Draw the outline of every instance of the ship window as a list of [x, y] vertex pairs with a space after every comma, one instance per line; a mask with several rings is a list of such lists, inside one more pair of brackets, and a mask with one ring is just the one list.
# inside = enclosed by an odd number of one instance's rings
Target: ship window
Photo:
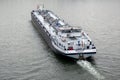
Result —
[[70, 43], [67, 44], [70, 45]]
[[72, 31], [68, 30], [62, 30], [62, 33], [70, 33]]
[[76, 40], [76, 37], [74, 35], [73, 37], [68, 37], [72, 40]]
[[82, 30], [80, 29], [70, 29], [66, 30], [62, 30], [62, 33], [69, 33], [76, 32], [80, 32]]
[[80, 29], [73, 29], [72, 32], [80, 32], [82, 30]]
[[60, 42], [59, 45], [61, 46]]

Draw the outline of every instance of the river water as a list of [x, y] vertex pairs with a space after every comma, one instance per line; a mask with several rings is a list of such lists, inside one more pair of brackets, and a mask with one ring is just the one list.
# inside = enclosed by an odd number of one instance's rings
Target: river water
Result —
[[55, 55], [44, 41], [37, 30], [34, 27], [31, 23], [31, 21], [30, 12], [37, 7], [38, 4], [44, 4], [46, 9], [52, 10], [52, 11], [71, 25], [80, 26], [84, 29], [85, 32], [89, 34], [95, 44], [97, 48], [97, 53], [94, 57], [94, 61], [92, 65], [97, 72], [102, 75], [104, 76], [104, 80], [120, 80], [120, 1], [118, 0], [0, 0], [0, 80], [99, 80], [96, 78], [85, 69], [81, 67], [75, 62], [65, 58]]

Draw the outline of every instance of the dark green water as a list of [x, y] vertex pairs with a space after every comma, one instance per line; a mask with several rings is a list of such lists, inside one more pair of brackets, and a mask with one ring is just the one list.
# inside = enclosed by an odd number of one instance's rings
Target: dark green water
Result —
[[0, 80], [98, 80], [91, 74], [88, 71], [81, 67], [75, 62], [55, 55], [54, 54], [44, 41], [37, 30], [33, 26], [30, 21], [31, 20], [30, 13], [33, 9], [36, 9], [37, 4], [44, 4], [46, 9], [50, 9], [51, 10], [61, 18], [63, 19], [71, 25], [80, 26], [87, 32], [94, 42], [97, 48], [97, 54], [94, 56], [95, 60], [95, 65], [92, 65], [99, 73], [105, 77], [105, 79], [103, 80], [119, 80], [120, 78], [120, 1], [118, 0], [0, 0]]

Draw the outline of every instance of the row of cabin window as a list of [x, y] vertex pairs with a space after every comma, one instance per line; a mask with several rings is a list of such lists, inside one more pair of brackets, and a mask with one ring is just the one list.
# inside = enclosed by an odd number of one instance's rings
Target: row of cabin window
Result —
[[[50, 35], [46, 29], [44, 27], [37, 17], [34, 15], [33, 15], [38, 22], [41, 26], [41, 28], [42, 26], [45, 31], [45, 33], [46, 31], [49, 37]], [[32, 14], [33, 14], [33, 13], [32, 12]]]
[[37, 21], [39, 25], [40, 23], [41, 27], [44, 27], [42, 28], [46, 31], [45, 32], [47, 31], [45, 28], [36, 16], [33, 14], [34, 17]]
[[49, 33], [39, 20], [40, 19], [36, 18], [38, 22], [41, 26], [41, 28], [42, 26], [45, 31], [46, 33], [47, 31], [47, 35], [50, 36], [50, 34]]

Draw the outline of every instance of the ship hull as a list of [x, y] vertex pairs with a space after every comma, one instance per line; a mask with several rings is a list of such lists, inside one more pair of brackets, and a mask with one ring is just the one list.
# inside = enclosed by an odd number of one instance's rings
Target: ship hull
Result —
[[[79, 53], [73, 53], [75, 52], [68, 54], [67, 54], [57, 49], [56, 49], [51, 40], [51, 38], [50, 34], [48, 34], [45, 30], [43, 25], [41, 24], [43, 23], [39, 24], [38, 22], [36, 18], [37, 17], [34, 17], [31, 13], [31, 20], [36, 29], [40, 32], [41, 35], [47, 43], [48, 45], [52, 50], [53, 52], [54, 50], [54, 53], [58, 54], [71, 58], [75, 59], [79, 59], [82, 53], [83, 55], [83, 53], [77, 52]], [[86, 58], [93, 56], [96, 52], [87, 52], [85, 53], [84, 54], [83, 57]]]

